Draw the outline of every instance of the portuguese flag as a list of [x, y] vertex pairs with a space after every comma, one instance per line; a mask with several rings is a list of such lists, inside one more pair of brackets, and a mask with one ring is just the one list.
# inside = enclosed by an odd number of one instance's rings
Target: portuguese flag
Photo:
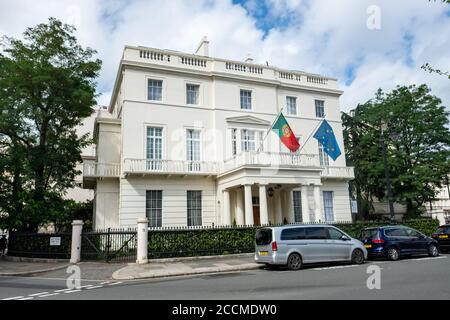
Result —
[[291, 129], [284, 116], [281, 112], [277, 119], [272, 128], [278, 135], [285, 146], [292, 152], [293, 152], [297, 151], [300, 146], [295, 135]]

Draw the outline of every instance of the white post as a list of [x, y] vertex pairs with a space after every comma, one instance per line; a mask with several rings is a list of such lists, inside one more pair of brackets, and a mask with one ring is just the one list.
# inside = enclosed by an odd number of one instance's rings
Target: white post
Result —
[[286, 196], [288, 215], [288, 223], [295, 223], [295, 216], [293, 204], [293, 191], [289, 189], [287, 190], [286, 191]]
[[321, 207], [322, 207], [321, 203], [320, 186], [318, 185], [314, 185], [314, 206], [315, 204], [314, 213], [315, 221], [318, 222], [319, 220], [323, 220], [322, 217], [322, 212]]
[[243, 225], [245, 224], [244, 215], [244, 197], [243, 190], [239, 188], [236, 191], [236, 224], [239, 225]]
[[76, 263], [80, 262], [81, 250], [81, 237], [83, 222], [82, 220], [74, 220], [72, 223], [72, 235], [71, 252], [71, 256], [70, 263]]
[[244, 184], [245, 202], [245, 224], [248, 225], [254, 225], [253, 212], [252, 195], [251, 186], [250, 184], [246, 184], [245, 186]]
[[269, 223], [268, 210], [267, 200], [266, 189], [266, 185], [260, 184], [259, 187], [259, 192], [260, 212], [260, 221], [261, 225], [268, 225]]
[[229, 226], [231, 225], [231, 219], [230, 200], [230, 195], [228, 190], [223, 190], [223, 214], [224, 212], [223, 223], [224, 225]]
[[136, 263], [139, 264], [143, 264], [148, 263], [148, 218], [144, 217], [146, 218], [138, 218], [137, 223], [137, 258]]
[[308, 198], [308, 186], [306, 185], [302, 185], [301, 188], [301, 195], [302, 215], [302, 222], [307, 223], [311, 222], [310, 221], [309, 201]]

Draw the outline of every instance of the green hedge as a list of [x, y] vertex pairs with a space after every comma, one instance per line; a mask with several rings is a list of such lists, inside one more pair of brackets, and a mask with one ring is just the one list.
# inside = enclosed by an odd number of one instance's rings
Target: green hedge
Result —
[[[236, 253], [249, 253], [254, 252], [254, 242], [255, 232], [259, 227], [217, 227], [213, 228], [208, 228], [190, 229], [184, 228], [169, 230], [153, 230], [149, 231], [148, 240], [148, 257], [151, 259], [158, 258], [181, 257], [209, 255], [220, 255]], [[338, 223], [332, 224], [355, 238], [358, 238], [362, 229], [370, 227], [384, 226], [387, 223], [370, 221], [368, 222], [344, 223]], [[439, 225], [438, 220], [430, 219], [419, 219], [415, 220], [404, 221], [402, 224], [416, 229], [429, 236], [436, 230]]]

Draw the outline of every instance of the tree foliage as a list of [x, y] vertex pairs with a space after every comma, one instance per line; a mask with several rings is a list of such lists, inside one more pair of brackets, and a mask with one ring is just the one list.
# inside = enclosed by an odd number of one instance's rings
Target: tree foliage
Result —
[[78, 138], [74, 128], [93, 112], [91, 107], [96, 104], [95, 81], [101, 67], [101, 61], [93, 58], [96, 52], [90, 48], [81, 47], [74, 36], [75, 28], [50, 17], [48, 24], [40, 24], [25, 31], [22, 39], [7, 37], [2, 38], [3, 51], [0, 55], [0, 189], [0, 211], [3, 225], [9, 228], [32, 230], [37, 228], [39, 224], [55, 221], [66, 204], [63, 198], [66, 189], [72, 187], [74, 178], [79, 173], [75, 168], [76, 164], [81, 161], [81, 149], [89, 143], [87, 135]]
[[450, 154], [450, 132], [448, 128], [448, 118], [449, 114], [441, 104], [441, 100], [430, 94], [430, 89], [425, 85], [416, 85], [399, 87], [387, 94], [379, 90], [374, 99], [359, 105], [348, 114], [343, 113], [342, 118], [344, 129], [344, 137], [347, 148], [348, 164], [355, 166], [355, 179], [352, 183], [352, 191], [357, 197], [360, 208], [366, 216], [371, 210], [370, 204], [373, 197], [380, 199], [387, 199], [386, 184], [382, 154], [381, 137], [382, 131], [386, 145], [388, 162], [395, 201], [406, 205], [408, 217], [413, 217], [418, 215], [424, 203], [435, 198], [439, 188], [444, 184], [450, 172], [449, 158]]

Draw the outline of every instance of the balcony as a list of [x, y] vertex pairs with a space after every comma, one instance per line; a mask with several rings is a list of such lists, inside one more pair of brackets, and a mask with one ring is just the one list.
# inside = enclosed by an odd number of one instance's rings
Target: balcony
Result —
[[114, 164], [100, 163], [93, 161], [83, 161], [83, 168], [82, 172], [83, 176], [83, 188], [89, 189], [94, 187], [97, 178], [116, 178], [120, 177], [120, 164]]
[[285, 168], [289, 169], [296, 168], [313, 168], [320, 170], [318, 155], [312, 154], [296, 154], [286, 153], [264, 152], [252, 152], [243, 152], [231, 158], [224, 161], [220, 169], [221, 173], [223, 173], [245, 166], [269, 167], [278, 168]]
[[180, 175], [205, 175], [203, 176], [217, 175], [217, 166], [215, 162], [197, 161], [169, 160], [159, 160], [137, 159], [124, 159], [124, 175], [137, 174], [145, 175], [149, 174]]
[[341, 179], [350, 180], [355, 178], [354, 173], [354, 168], [352, 167], [325, 167], [321, 173], [321, 177], [325, 179]]

